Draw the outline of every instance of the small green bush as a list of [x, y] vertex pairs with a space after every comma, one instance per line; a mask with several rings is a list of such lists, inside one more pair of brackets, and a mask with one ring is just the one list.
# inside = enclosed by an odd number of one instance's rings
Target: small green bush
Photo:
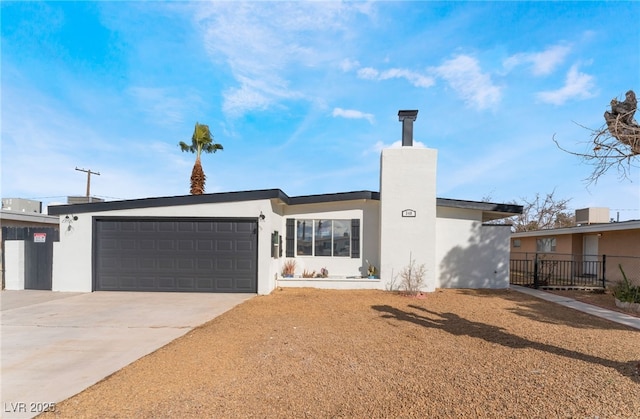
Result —
[[621, 281], [613, 288], [612, 292], [615, 298], [622, 302], [636, 303], [640, 303], [640, 286], [632, 285], [625, 273], [621, 265], [618, 265], [623, 277], [623, 281]]

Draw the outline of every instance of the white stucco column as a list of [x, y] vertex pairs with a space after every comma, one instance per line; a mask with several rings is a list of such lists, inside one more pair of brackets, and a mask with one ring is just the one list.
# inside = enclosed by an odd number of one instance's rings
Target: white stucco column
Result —
[[380, 276], [382, 281], [388, 284], [395, 278], [396, 286], [400, 281], [400, 273], [413, 259], [416, 266], [424, 264], [426, 268], [424, 291], [434, 291], [436, 286], [436, 265], [435, 260], [436, 226], [436, 176], [437, 150], [409, 146], [396, 149], [383, 149], [381, 156], [380, 203], [380, 255], [381, 259]]
[[4, 249], [5, 255], [5, 289], [10, 290], [24, 290], [25, 284], [25, 241], [10, 240], [6, 240]]

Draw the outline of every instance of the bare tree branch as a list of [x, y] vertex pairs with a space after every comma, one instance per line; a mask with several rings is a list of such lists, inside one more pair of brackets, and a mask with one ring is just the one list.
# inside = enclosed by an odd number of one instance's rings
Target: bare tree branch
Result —
[[[507, 219], [502, 219], [489, 222], [491, 224], [511, 224], [513, 232], [520, 232], [540, 230], [575, 226], [575, 216], [568, 208], [569, 199], [559, 199], [554, 196], [556, 190], [543, 196], [538, 193], [532, 198], [520, 198], [520, 202], [511, 201], [511, 203], [524, 206], [521, 214]], [[491, 201], [490, 198], [485, 201]]]
[[633, 117], [637, 108], [637, 100], [634, 92], [629, 90], [624, 101], [620, 102], [615, 98], [610, 102], [611, 110], [604, 113], [605, 124], [596, 130], [577, 124], [591, 132], [589, 141], [585, 142], [587, 151], [579, 152], [568, 150], [561, 146], [553, 135], [553, 140], [559, 149], [582, 159], [586, 163], [594, 166], [592, 173], [586, 180], [588, 184], [597, 183], [598, 179], [612, 168], [616, 169], [620, 179], [629, 179], [633, 167], [638, 168], [638, 162], [640, 154], [640, 127]]

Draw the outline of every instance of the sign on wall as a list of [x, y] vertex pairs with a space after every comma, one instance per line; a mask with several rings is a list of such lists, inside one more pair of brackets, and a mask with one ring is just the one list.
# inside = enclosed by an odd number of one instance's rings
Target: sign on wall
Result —
[[406, 209], [402, 211], [402, 217], [416, 217], [416, 211], [411, 209]]
[[46, 241], [46, 233], [33, 233], [33, 238], [35, 243], [45, 243]]

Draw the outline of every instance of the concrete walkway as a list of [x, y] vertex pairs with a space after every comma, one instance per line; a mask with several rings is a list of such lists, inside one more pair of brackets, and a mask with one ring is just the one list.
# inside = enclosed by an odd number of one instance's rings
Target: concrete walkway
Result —
[[1, 344], [1, 375], [2, 402], [0, 414], [1, 418], [21, 418], [37, 416], [48, 404], [56, 403], [74, 395], [138, 359], [152, 352], [255, 295], [251, 294], [155, 293], [123, 292], [67, 293], [45, 291], [5, 291], [0, 292]]
[[570, 298], [530, 288], [515, 285], [511, 285], [510, 289], [542, 299], [551, 302], [580, 311], [640, 330], [640, 318], [628, 315], [620, 312], [608, 310], [603, 308], [580, 302]]

